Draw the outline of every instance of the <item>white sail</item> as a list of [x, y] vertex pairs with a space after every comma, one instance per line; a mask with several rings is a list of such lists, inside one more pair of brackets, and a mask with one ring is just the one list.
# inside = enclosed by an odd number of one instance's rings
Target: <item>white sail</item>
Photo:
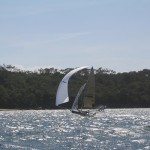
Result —
[[68, 82], [71, 76], [79, 71], [83, 69], [88, 68], [88, 66], [84, 66], [84, 67], [77, 68], [71, 71], [67, 74], [65, 76], [61, 81], [58, 88], [56, 96], [56, 106], [61, 105], [59, 104], [65, 103], [69, 101], [68, 90]]

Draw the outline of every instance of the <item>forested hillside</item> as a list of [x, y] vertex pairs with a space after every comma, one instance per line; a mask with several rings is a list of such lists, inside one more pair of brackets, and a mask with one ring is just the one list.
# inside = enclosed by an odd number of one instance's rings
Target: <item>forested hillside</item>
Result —
[[[58, 70], [54, 68], [39, 69], [37, 72], [25, 71], [20, 70], [13, 66], [9, 65], [1, 65], [0, 68], [0, 108], [5, 108], [10, 109], [8, 108], [25, 109], [56, 109], [55, 102], [56, 91], [60, 81], [66, 73], [67, 73], [74, 68], [69, 68], [62, 70]], [[96, 105], [101, 105], [99, 104], [105, 105], [109, 108], [119, 108], [140, 107], [150, 107], [150, 70], [146, 69], [137, 72], [121, 73], [116, 73], [111, 70], [99, 68], [99, 69], [95, 70], [96, 90]], [[88, 75], [88, 70], [84, 70], [71, 77], [71, 79], [69, 82], [69, 93], [71, 101], [67, 104], [64, 105], [69, 108], [71, 106], [74, 99], [80, 86], [85, 82]]]

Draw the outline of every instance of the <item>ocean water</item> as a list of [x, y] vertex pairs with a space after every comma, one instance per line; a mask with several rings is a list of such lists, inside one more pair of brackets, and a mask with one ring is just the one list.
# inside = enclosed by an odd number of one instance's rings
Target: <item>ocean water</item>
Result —
[[93, 117], [85, 117], [70, 113], [70, 110], [42, 110], [4, 111], [0, 111], [0, 150], [150, 150], [150, 109], [107, 109], [103, 112], [99, 112]]

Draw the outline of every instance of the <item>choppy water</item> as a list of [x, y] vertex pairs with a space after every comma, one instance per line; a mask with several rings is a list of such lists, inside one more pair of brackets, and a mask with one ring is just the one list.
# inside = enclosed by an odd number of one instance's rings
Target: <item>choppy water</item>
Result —
[[71, 114], [68, 110], [43, 110], [37, 111], [33, 110], [27, 111], [0, 111], [0, 150], [58, 150], [110, 150], [114, 149], [121, 150], [125, 149], [126, 150], [150, 150], [150, 109], [106, 109], [104, 113], [102, 112], [93, 117], [83, 117], [75, 114]]

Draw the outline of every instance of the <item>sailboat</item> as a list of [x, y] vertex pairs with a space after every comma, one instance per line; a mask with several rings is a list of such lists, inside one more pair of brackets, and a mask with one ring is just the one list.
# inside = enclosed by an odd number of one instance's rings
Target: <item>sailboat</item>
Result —
[[[79, 114], [83, 116], [91, 116], [95, 115], [95, 113], [91, 114], [90, 111], [90, 109], [94, 107], [95, 103], [95, 82], [94, 71], [93, 66], [90, 70], [89, 76], [86, 82], [86, 83], [83, 84], [79, 90], [72, 106], [71, 111], [72, 113]], [[64, 103], [69, 102], [68, 89], [68, 83], [71, 76], [80, 71], [84, 69], [90, 68], [87, 66], [83, 66], [85, 67], [80, 67], [75, 69], [71, 71], [67, 74], [64, 77], [61, 81], [58, 87], [56, 97], [56, 106], [60, 106], [59, 105]], [[79, 108], [79, 101], [81, 104], [81, 108]], [[85, 109], [87, 110], [82, 110]]]

